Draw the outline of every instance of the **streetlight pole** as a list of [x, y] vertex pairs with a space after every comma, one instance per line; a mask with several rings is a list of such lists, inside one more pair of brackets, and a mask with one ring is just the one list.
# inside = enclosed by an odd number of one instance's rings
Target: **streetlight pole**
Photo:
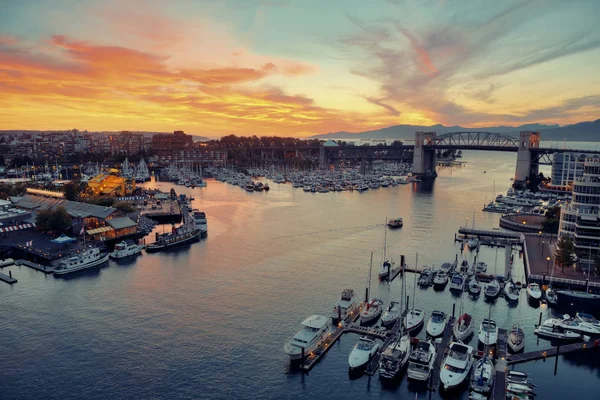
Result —
[[547, 256], [546, 261], [547, 259], [547, 264], [546, 275], [548, 274], [549, 266], [550, 256]]
[[538, 244], [542, 243], [541, 242], [541, 239], [542, 231], [539, 231], [539, 237]]
[[542, 241], [542, 256], [543, 258], [544, 254], [545, 241]]
[[465, 229], [468, 229], [468, 222], [469, 218], [467, 215], [465, 222]]

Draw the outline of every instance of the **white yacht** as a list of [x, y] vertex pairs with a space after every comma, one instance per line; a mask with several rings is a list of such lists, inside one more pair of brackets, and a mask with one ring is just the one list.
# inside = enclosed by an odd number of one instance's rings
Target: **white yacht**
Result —
[[393, 327], [400, 317], [401, 313], [400, 307], [398, 303], [392, 301], [388, 307], [387, 310], [383, 312], [381, 319], [381, 324], [385, 327], [389, 328]]
[[409, 310], [404, 319], [404, 325], [408, 332], [411, 332], [416, 330], [422, 326], [424, 322], [424, 318], [425, 314], [423, 310], [415, 308]]
[[381, 316], [383, 307], [383, 301], [377, 298], [373, 298], [367, 303], [361, 311], [360, 316], [360, 322], [363, 324], [367, 324], [375, 321]]
[[383, 351], [380, 362], [380, 377], [383, 379], [391, 379], [395, 378], [407, 363], [411, 354], [411, 350], [410, 335], [406, 331], [401, 331], [396, 338]]
[[517, 353], [523, 349], [525, 345], [525, 334], [522, 328], [518, 324], [514, 324], [510, 332], [509, 333], [507, 342], [508, 346], [513, 353]]
[[479, 341], [484, 345], [495, 345], [497, 341], [498, 335], [498, 328], [495, 320], [491, 319], [485, 318], [480, 325], [478, 336]]
[[328, 334], [329, 323], [329, 319], [323, 316], [317, 315], [313, 315], [302, 322], [303, 328], [295, 335], [286, 342], [284, 346], [284, 352], [289, 356], [292, 361], [301, 359], [303, 355], [307, 356], [314, 351]]
[[194, 220], [194, 222], [201, 232], [203, 234], [207, 232], [207, 223], [206, 214], [196, 209], [192, 209], [192, 213]]
[[138, 244], [133, 241], [123, 241], [116, 244], [114, 248], [114, 251], [109, 254], [110, 257], [114, 259], [119, 259], [135, 255], [140, 254], [145, 247], [144, 245]]
[[461, 292], [464, 290], [465, 280], [465, 276], [461, 273], [457, 273], [452, 276], [452, 277], [450, 281], [449, 290], [454, 291]]
[[429, 336], [434, 338], [443, 335], [448, 319], [446, 313], [439, 311], [433, 311], [430, 317], [427, 322], [426, 331]]
[[476, 277], [471, 277], [473, 278], [469, 279], [467, 287], [469, 292], [472, 296], [476, 296], [480, 295], [482, 287], [480, 283], [477, 279]]
[[449, 351], [440, 369], [440, 381], [443, 386], [444, 390], [450, 390], [462, 384], [469, 375], [472, 365], [472, 358], [473, 348], [469, 346], [456, 342], [452, 342], [449, 346]]
[[484, 291], [485, 297], [488, 299], [493, 299], [497, 298], [500, 292], [500, 285], [499, 280], [495, 278], [485, 287]]
[[480, 261], [476, 263], [474, 267], [476, 273], [485, 273], [487, 270], [487, 264], [484, 262]]
[[108, 253], [101, 253], [98, 248], [91, 248], [84, 250], [74, 256], [66, 257], [60, 260], [54, 269], [54, 275], [60, 275], [65, 274], [89, 268], [99, 265], [108, 261], [109, 257]]
[[369, 361], [376, 354], [379, 349], [379, 344], [373, 340], [363, 336], [364, 337], [360, 337], [357, 343], [354, 347], [349, 356], [348, 361], [350, 370], [356, 370], [364, 368]]
[[434, 367], [436, 356], [436, 348], [434, 344], [428, 341], [420, 341], [410, 357], [407, 372], [408, 379], [420, 381], [427, 381]]
[[568, 341], [574, 341], [579, 340], [583, 337], [581, 333], [566, 329], [560, 326], [560, 319], [548, 319], [536, 328], [535, 327], [534, 333], [541, 337], [549, 339], [558, 339]]
[[576, 318], [572, 318], [567, 314], [565, 314], [558, 324], [560, 327], [587, 335], [596, 337], [600, 336], [600, 328], [590, 323], [582, 321]]
[[534, 302], [539, 302], [541, 298], [542, 294], [542, 292], [538, 284], [536, 283], [530, 283], [527, 287], [527, 293], [530, 300]]
[[345, 320], [348, 316], [357, 311], [359, 307], [359, 303], [355, 297], [355, 293], [353, 289], [345, 289], [342, 293], [341, 297], [337, 304], [334, 308], [332, 316], [333, 320]]
[[492, 391], [495, 379], [495, 368], [493, 360], [486, 354], [483, 358], [479, 359], [475, 364], [472, 374], [470, 387], [475, 392], [487, 395]]
[[512, 302], [517, 302], [519, 298], [520, 292], [520, 291], [514, 283], [510, 280], [505, 283], [504, 290], [504, 294], [507, 301]]
[[463, 341], [469, 337], [473, 333], [474, 329], [474, 323], [473, 319], [470, 315], [465, 313], [459, 319], [455, 321], [453, 328], [453, 335], [457, 341]]
[[600, 321], [590, 314], [579, 312], [577, 312], [575, 318], [581, 322], [585, 322], [592, 325], [597, 328], [600, 329]]
[[441, 270], [439, 271], [438, 271], [433, 281], [434, 290], [435, 289], [441, 289], [445, 288], [445, 287], [448, 282], [448, 275], [445, 271]]

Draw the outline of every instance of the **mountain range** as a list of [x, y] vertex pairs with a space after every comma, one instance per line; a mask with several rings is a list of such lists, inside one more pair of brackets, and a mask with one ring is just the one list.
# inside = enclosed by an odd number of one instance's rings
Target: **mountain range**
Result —
[[457, 126], [446, 126], [439, 124], [430, 126], [408, 125], [396, 125], [380, 129], [360, 132], [347, 132], [343, 131], [317, 135], [312, 138], [327, 139], [414, 139], [415, 132], [421, 131], [430, 132], [435, 132], [439, 135], [444, 133], [461, 131], [484, 132], [494, 132], [503, 133], [517, 138], [520, 131], [535, 131], [540, 132], [542, 141], [560, 141], [564, 140], [573, 141], [600, 141], [600, 119], [597, 120], [588, 122], [582, 122], [570, 125], [561, 126], [557, 124], [547, 125], [535, 123], [518, 126], [497, 126], [472, 128]]

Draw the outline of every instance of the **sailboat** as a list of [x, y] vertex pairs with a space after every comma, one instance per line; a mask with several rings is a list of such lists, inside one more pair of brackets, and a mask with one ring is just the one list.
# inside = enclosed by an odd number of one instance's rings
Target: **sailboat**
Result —
[[496, 253], [494, 269], [494, 276], [492, 280], [486, 287], [484, 291], [486, 299], [491, 300], [493, 300], [497, 298], [500, 292], [500, 284], [496, 276], [497, 258], [498, 250], [496, 247]]
[[383, 259], [379, 274], [380, 281], [381, 280], [383, 280], [388, 279], [390, 272], [392, 268], [393, 261], [389, 260], [386, 257], [387, 243], [387, 217], [384, 226], [384, 234], [383, 255]]
[[380, 316], [382, 312], [383, 305], [383, 301], [379, 299], [375, 298], [369, 299], [371, 282], [372, 264], [373, 258], [373, 254], [371, 251], [369, 274], [368, 281], [368, 285], [366, 291], [366, 298], [365, 296], [366, 303], [360, 314], [360, 320], [361, 324], [367, 324], [375, 322]]
[[[417, 281], [416, 278], [416, 271], [414, 274], [413, 299], [413, 307], [407, 313], [404, 319], [404, 326], [408, 332], [413, 332], [418, 330], [422, 326], [424, 322], [424, 318], [425, 314], [423, 310], [415, 308], [415, 302]], [[415, 271], [418, 266], [418, 252], [416, 258]]]
[[[493, 360], [489, 357], [488, 350], [490, 345], [496, 342], [498, 330], [495, 323], [491, 318], [491, 306], [490, 304], [488, 318], [482, 322], [482, 328], [487, 321], [487, 328], [485, 331], [484, 346], [485, 344], [484, 357], [477, 361], [471, 377], [471, 390], [475, 392], [487, 395], [490, 393], [494, 384], [495, 376], [495, 369]], [[481, 341], [481, 328], [479, 340]], [[493, 323], [493, 330], [492, 327], [492, 321]]]
[[456, 340], [462, 342], [466, 339], [473, 333], [474, 327], [474, 321], [471, 315], [467, 313], [463, 313], [463, 297], [461, 292], [461, 296], [460, 311], [458, 314], [463, 314], [455, 321], [453, 328], [453, 334]]
[[545, 296], [547, 303], [555, 307], [558, 303], [558, 296], [556, 292], [552, 289], [552, 285], [554, 272], [554, 264], [553, 262], [553, 266], [550, 279], [550, 282], [545, 292]]

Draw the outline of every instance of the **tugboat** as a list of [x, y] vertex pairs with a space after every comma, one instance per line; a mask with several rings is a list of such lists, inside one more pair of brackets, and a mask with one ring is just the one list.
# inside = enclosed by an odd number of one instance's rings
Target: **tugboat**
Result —
[[202, 231], [198, 228], [190, 228], [183, 226], [178, 228], [174, 228], [171, 233], [160, 234], [156, 233], [156, 242], [146, 245], [146, 251], [150, 253], [164, 250], [181, 245], [199, 240]]

